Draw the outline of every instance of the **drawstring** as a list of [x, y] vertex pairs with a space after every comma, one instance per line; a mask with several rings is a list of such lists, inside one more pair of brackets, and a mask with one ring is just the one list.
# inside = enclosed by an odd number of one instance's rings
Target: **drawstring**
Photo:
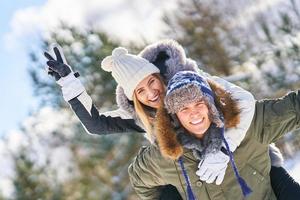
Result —
[[252, 192], [251, 188], [247, 185], [246, 181], [241, 177], [236, 166], [235, 161], [234, 161], [232, 152], [231, 152], [228, 144], [225, 138], [224, 133], [224, 127], [222, 127], [222, 138], [225, 144], [226, 149], [227, 149], [231, 164], [232, 167], [238, 182], [241, 188], [242, 192], [244, 196], [245, 197], [246, 197], [252, 193]]
[[181, 156], [178, 160], [179, 163], [183, 173], [187, 186], [188, 200], [196, 200], [196, 199], [192, 190], [189, 178], [187, 173], [184, 167], [183, 161]]
[[[224, 128], [225, 127], [221, 128], [222, 132], [222, 138], [225, 144], [225, 146], [229, 156], [231, 165], [233, 169], [235, 176], [241, 188], [242, 192], [244, 196], [245, 197], [249, 196], [252, 192], [251, 188], [247, 185], [246, 181], [241, 177], [239, 173], [234, 160], [233, 155], [225, 138], [224, 133]], [[188, 200], [196, 200], [196, 199], [192, 190], [189, 178], [187, 173], [184, 167], [183, 160], [181, 156], [178, 160], [178, 164], [179, 163], [183, 173], [187, 186]]]

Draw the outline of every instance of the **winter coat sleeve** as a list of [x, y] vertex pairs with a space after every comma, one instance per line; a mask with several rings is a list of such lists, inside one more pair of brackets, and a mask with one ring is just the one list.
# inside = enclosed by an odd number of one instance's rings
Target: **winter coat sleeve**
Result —
[[99, 134], [99, 135], [116, 133], [133, 132], [146, 132], [142, 128], [135, 123], [134, 119], [130, 118], [127, 112], [121, 109], [100, 114], [95, 106], [92, 101], [91, 97], [85, 91], [78, 96], [68, 101], [72, 109], [78, 117], [83, 125], [87, 132], [91, 134]]
[[141, 200], [154, 200], [159, 199], [159, 198], [161, 194], [161, 187], [162, 185], [166, 185], [166, 183], [162, 182], [162, 179], [160, 174], [159, 173], [160, 169], [157, 169], [157, 165], [153, 159], [150, 158], [156, 157], [155, 155], [151, 155], [151, 150], [148, 149], [153, 148], [153, 147], [148, 146], [150, 147], [142, 147], [137, 156], [129, 167], [128, 170], [130, 180], [133, 188]]
[[282, 136], [287, 133], [296, 129], [300, 128], [300, 96], [299, 91], [295, 91], [288, 94], [281, 98], [270, 100], [265, 100], [257, 101], [256, 106], [255, 113], [251, 125], [249, 129], [250, 135], [255, 137], [259, 142], [266, 144], [270, 143], [275, 142]]
[[225, 137], [230, 147], [231, 151], [234, 151], [240, 144], [244, 138], [248, 129], [249, 128], [252, 121], [255, 109], [255, 103], [256, 101], [251, 93], [236, 85], [216, 76], [213, 76], [209, 78], [211, 78], [218, 83], [223, 86], [225, 90], [229, 92], [234, 99], [238, 102], [238, 105], [241, 111], [240, 114], [240, 123], [234, 128], [230, 128], [225, 131]]

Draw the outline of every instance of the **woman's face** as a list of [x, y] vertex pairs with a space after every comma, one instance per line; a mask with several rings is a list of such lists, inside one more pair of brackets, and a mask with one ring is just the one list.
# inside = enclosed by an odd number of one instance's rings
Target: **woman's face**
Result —
[[153, 75], [149, 75], [140, 82], [137, 86], [135, 90], [135, 93], [138, 100], [143, 104], [153, 108], [158, 108], [160, 104], [161, 99], [160, 96], [164, 91], [163, 86], [160, 80], [160, 79]]
[[209, 118], [209, 111], [207, 106], [204, 101], [197, 101], [186, 105], [186, 106], [180, 109], [176, 114], [183, 127], [193, 134], [198, 138], [202, 138], [207, 130], [210, 126], [211, 125], [211, 121]]

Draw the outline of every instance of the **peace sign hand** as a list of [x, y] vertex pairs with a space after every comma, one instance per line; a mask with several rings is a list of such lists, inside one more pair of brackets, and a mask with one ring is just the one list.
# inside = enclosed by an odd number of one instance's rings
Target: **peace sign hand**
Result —
[[65, 77], [71, 73], [72, 71], [71, 67], [67, 65], [62, 51], [58, 46], [54, 46], [53, 50], [55, 54], [56, 58], [55, 60], [48, 52], [44, 52], [44, 56], [48, 59], [47, 63], [48, 67], [48, 74], [55, 77], [56, 81], [58, 81], [61, 77]]
[[68, 101], [76, 97], [85, 91], [85, 88], [77, 77], [79, 77], [79, 73], [78, 72], [74, 73], [70, 66], [67, 63], [64, 56], [62, 49], [59, 45], [55, 44], [53, 48], [53, 49], [56, 59], [53, 58], [53, 53], [52, 51], [52, 56], [49, 52], [44, 52], [44, 56], [48, 59], [47, 64], [47, 70], [48, 74], [56, 78], [56, 83], [61, 86], [62, 93], [65, 100], [66, 101]]

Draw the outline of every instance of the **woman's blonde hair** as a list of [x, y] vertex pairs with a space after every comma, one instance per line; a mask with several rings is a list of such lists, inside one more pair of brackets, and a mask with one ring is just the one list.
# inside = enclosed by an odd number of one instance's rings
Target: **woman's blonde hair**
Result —
[[[140, 102], [137, 97], [135, 92], [134, 91], [133, 97], [134, 107], [138, 117], [141, 121], [144, 126], [146, 133], [146, 138], [151, 142], [149, 143], [154, 143], [155, 137], [153, 131], [153, 124], [154, 118], [150, 114], [145, 108], [145, 105]], [[165, 84], [160, 74], [156, 73], [152, 75], [159, 79], [160, 82], [163, 86], [163, 94], [160, 94], [164, 96], [165, 90]], [[162, 102], [163, 99], [164, 98], [160, 98]]]

